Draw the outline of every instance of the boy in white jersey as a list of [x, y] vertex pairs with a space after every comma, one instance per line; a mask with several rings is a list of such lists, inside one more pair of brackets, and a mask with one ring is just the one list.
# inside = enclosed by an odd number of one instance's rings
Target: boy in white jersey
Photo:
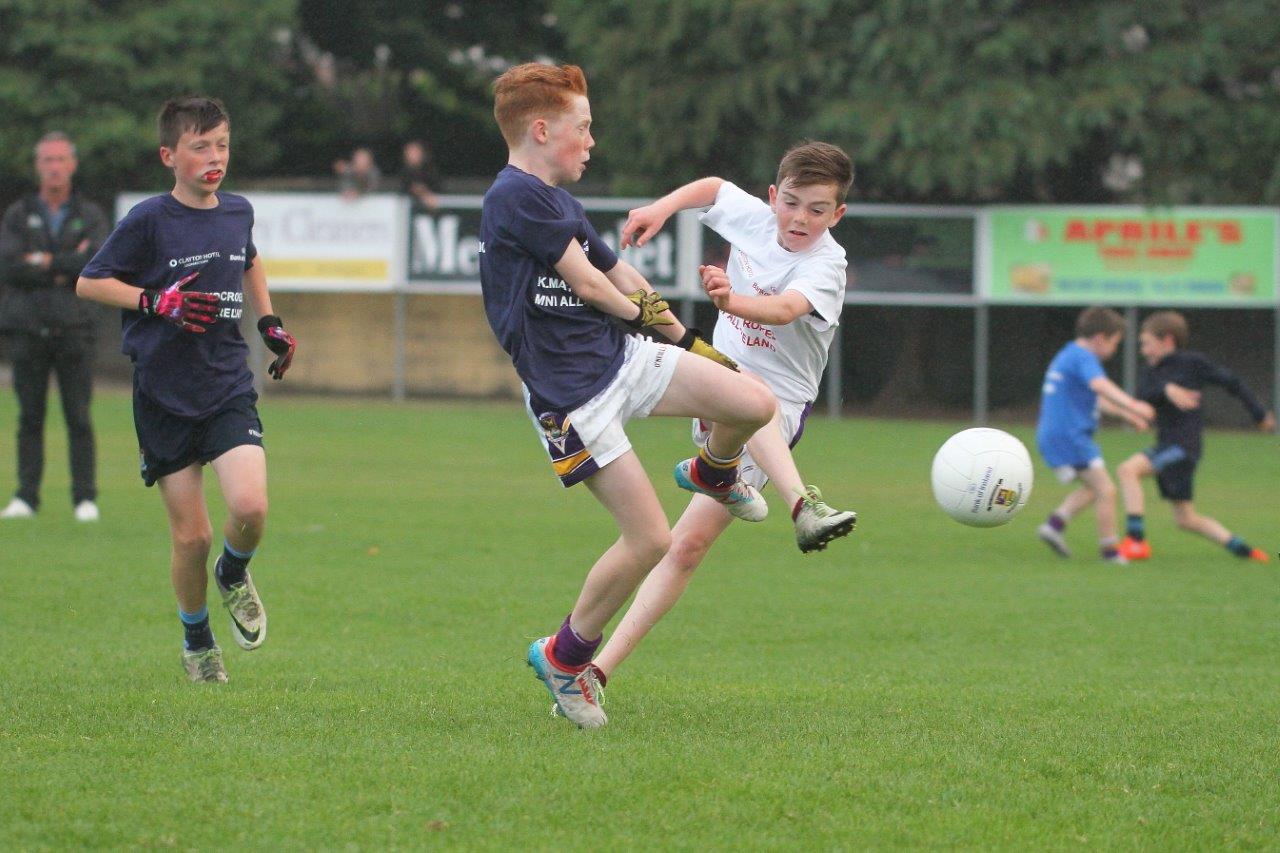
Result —
[[[678, 210], [711, 206], [700, 219], [732, 244], [727, 271], [713, 266], [700, 267], [703, 285], [721, 314], [714, 333], [714, 345], [768, 385], [779, 400], [772, 424], [756, 433], [748, 442], [739, 472], [742, 480], [760, 489], [771, 479], [791, 510], [801, 552], [824, 549], [830, 540], [847, 535], [856, 525], [856, 513], [829, 508], [815, 487], [804, 485], [791, 455], [816, 395], [843, 304], [846, 266], [845, 252], [828, 233], [846, 211], [844, 200], [853, 181], [852, 162], [838, 146], [806, 141], [785, 152], [767, 204], [716, 176], [697, 180], [646, 206], [632, 211], [623, 229], [622, 246], [646, 244]], [[594, 663], [607, 678], [682, 594], [697, 566], [733, 518], [720, 503], [697, 493], [672, 531], [672, 547], [641, 585], [628, 611]], [[695, 441], [705, 441], [707, 423], [694, 421]]]

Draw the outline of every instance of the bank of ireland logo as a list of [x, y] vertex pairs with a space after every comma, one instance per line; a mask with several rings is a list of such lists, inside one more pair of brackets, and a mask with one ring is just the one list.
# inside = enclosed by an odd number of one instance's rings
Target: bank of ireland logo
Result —
[[568, 424], [567, 419], [562, 425], [559, 421], [557, 413], [547, 412], [538, 416], [539, 424], [543, 431], [549, 445], [553, 446], [560, 454], [565, 453], [565, 447], [568, 436]]

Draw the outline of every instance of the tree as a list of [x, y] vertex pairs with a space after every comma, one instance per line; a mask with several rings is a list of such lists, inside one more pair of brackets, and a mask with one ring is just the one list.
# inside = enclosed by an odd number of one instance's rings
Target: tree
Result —
[[620, 190], [651, 193], [668, 184], [717, 172], [757, 186], [766, 183], [782, 150], [802, 136], [821, 138], [846, 146], [859, 168], [857, 195], [863, 199], [953, 202], [1022, 201], [1108, 201], [1276, 203], [1280, 195], [1280, 19], [1264, 0], [1172, 0], [1164, 4], [1020, 0], [654, 0], [643, 5], [611, 0], [553, 0], [571, 56], [587, 69], [602, 146], [597, 156]]
[[31, 185], [32, 146], [41, 134], [54, 129], [66, 130], [76, 142], [80, 157], [79, 185], [105, 202], [121, 189], [165, 186], [167, 177], [158, 161], [155, 117], [163, 100], [182, 94], [203, 93], [221, 98], [231, 112], [234, 138], [232, 179], [264, 170], [279, 162], [279, 103], [287, 89], [285, 76], [271, 59], [279, 50], [273, 34], [290, 21], [292, 0], [174, 0], [161, 4], [131, 0], [100, 2], [79, 0], [1, 0], [0, 11], [0, 107], [0, 189], [8, 199]]

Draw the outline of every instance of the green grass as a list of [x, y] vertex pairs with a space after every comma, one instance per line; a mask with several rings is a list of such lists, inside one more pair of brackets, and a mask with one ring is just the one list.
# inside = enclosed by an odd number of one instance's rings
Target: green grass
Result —
[[[736, 525], [715, 548], [682, 602], [610, 683], [608, 728], [586, 734], [548, 716], [549, 699], [522, 661], [529, 640], [558, 626], [591, 563], [613, 538], [609, 520], [584, 489], [560, 490], [517, 406], [269, 399], [264, 405], [271, 479], [270, 529], [253, 568], [271, 616], [271, 640], [251, 656], [233, 647], [222, 613], [214, 615], [232, 682], [221, 688], [185, 684], [178, 664], [180, 632], [167, 576], [168, 533], [158, 494], [141, 486], [127, 398], [104, 392], [97, 401], [103, 521], [81, 526], [70, 520], [62, 423], [51, 416], [44, 510], [35, 521], [0, 525], [0, 847], [369, 848], [832, 848], [936, 847], [1273, 848], [1280, 845], [1280, 567], [1241, 563], [1216, 546], [1173, 529], [1166, 507], [1153, 501], [1149, 526], [1157, 559], [1122, 570], [1094, 559], [1090, 517], [1069, 529], [1078, 557], [1060, 561], [1035, 540], [1034, 526], [1064, 493], [1041, 466], [1030, 508], [1007, 528], [974, 531], [947, 520], [932, 504], [927, 478], [932, 451], [958, 424], [816, 420], [797, 453], [802, 468], [835, 501], [860, 510], [859, 532], [820, 555], [800, 556], [780, 508], [761, 526]], [[1274, 551], [1280, 458], [1274, 437], [1219, 432], [1210, 436], [1197, 494], [1199, 506], [1258, 545]], [[684, 422], [635, 422], [630, 432], [673, 519], [685, 502], [667, 472], [688, 449]], [[12, 394], [0, 395], [0, 488], [13, 484]], [[1112, 430], [1101, 437], [1112, 463], [1144, 445], [1145, 436]]]

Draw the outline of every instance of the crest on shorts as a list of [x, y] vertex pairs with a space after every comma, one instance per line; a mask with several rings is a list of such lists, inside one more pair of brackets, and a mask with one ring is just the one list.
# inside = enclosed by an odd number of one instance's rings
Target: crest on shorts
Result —
[[553, 447], [563, 455], [568, 435], [569, 424], [567, 419], [561, 424], [558, 414], [553, 412], [544, 412], [538, 416], [538, 422], [543, 431], [549, 445]]

